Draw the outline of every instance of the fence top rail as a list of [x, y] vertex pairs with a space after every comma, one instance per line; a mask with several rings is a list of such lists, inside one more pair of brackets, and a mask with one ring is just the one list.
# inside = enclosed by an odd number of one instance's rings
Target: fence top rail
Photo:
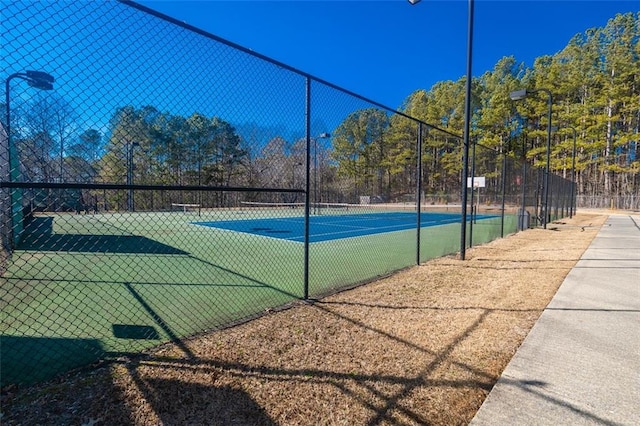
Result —
[[306, 189], [288, 188], [258, 187], [207, 186], [189, 185], [156, 185], [134, 184], [76, 183], [60, 183], [0, 181], [0, 188], [47, 189], [72, 189], [105, 190], [150, 190], [183, 191], [192, 191], [215, 192], [219, 191], [226, 192], [258, 192], [281, 193], [306, 193]]

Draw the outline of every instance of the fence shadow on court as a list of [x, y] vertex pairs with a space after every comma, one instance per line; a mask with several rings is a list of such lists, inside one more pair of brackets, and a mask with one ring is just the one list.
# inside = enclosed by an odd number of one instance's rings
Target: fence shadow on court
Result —
[[0, 368], [2, 372], [2, 386], [9, 384], [31, 383], [50, 379], [63, 371], [71, 370], [91, 364], [103, 358], [106, 354], [99, 340], [95, 339], [19, 336], [10, 336], [4, 335], [0, 337], [3, 349], [0, 361]]
[[35, 217], [24, 230], [18, 249], [29, 251], [54, 251], [90, 253], [153, 254], [176, 255], [187, 255], [187, 252], [143, 236], [131, 235], [70, 234], [57, 234], [53, 232], [53, 217]]

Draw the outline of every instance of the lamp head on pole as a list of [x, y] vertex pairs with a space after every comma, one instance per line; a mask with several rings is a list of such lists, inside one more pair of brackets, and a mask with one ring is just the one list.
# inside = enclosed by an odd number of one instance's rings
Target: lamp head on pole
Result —
[[422, 0], [408, 0], [409, 3], [413, 5], [414, 5], [420, 2]]
[[27, 72], [26, 70], [26, 76], [30, 79], [34, 80], [35, 81], [41, 81], [49, 83], [53, 83], [55, 82], [55, 78], [51, 75], [45, 72], [39, 71], [28, 70]]
[[53, 90], [53, 85], [55, 78], [51, 75], [45, 72], [29, 70], [25, 72], [26, 78], [23, 79], [27, 81], [29, 86], [42, 90]]
[[38, 80], [26, 80], [28, 85], [37, 89], [44, 90], [53, 90], [53, 85], [50, 83], [44, 81]]
[[526, 89], [520, 89], [522, 90], [512, 91], [510, 94], [510, 99], [515, 101], [525, 99], [529, 93]]
[[324, 132], [318, 135], [319, 140], [321, 138], [329, 138], [332, 136], [328, 133]]

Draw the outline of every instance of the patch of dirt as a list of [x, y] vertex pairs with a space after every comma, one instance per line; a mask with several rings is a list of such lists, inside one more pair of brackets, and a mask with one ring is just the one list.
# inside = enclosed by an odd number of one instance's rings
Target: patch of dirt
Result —
[[194, 338], [179, 345], [167, 345], [137, 358], [125, 358], [93, 370], [74, 373], [55, 381], [28, 388], [8, 390], [2, 397], [2, 424], [101, 425], [127, 424], [140, 425], [227, 424], [252, 425], [397, 425], [402, 424], [467, 425], [542, 312], [606, 219], [606, 215], [580, 213], [570, 219], [549, 224], [547, 230], [533, 229], [468, 250], [465, 262], [452, 257], [438, 258], [384, 279], [310, 303], [300, 303], [289, 309], [274, 312], [247, 323]]

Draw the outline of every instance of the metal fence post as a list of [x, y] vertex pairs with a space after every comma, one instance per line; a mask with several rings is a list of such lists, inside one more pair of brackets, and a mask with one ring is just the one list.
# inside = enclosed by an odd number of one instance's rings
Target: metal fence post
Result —
[[473, 246], [473, 225], [475, 217], [475, 213], [474, 212], [475, 208], [474, 201], [474, 187], [476, 168], [476, 149], [477, 141], [472, 140], [472, 159], [471, 182], [471, 197], [470, 201], [471, 211], [471, 215], [469, 223], [469, 242], [468, 244], [470, 248]]
[[503, 155], [502, 170], [502, 186], [501, 191], [502, 189], [501, 200], [501, 238], [505, 237], [504, 236], [504, 231], [505, 211], [505, 207], [506, 185], [506, 165], [507, 167], [506, 155], [503, 148], [502, 157]]
[[422, 142], [423, 144], [422, 135], [422, 123], [418, 123], [417, 152], [417, 175], [416, 192], [417, 214], [417, 232], [416, 239], [417, 237], [416, 248], [416, 264], [420, 264], [421, 259], [420, 258], [421, 230], [421, 203], [422, 181]]
[[306, 105], [305, 116], [306, 146], [305, 189], [304, 224], [304, 298], [306, 301], [309, 297], [309, 256], [310, 200], [310, 172], [311, 150], [311, 133], [310, 129], [311, 125], [311, 81], [308, 75], [305, 79], [305, 90], [306, 94], [305, 107]]
[[474, 9], [474, 0], [468, 0], [467, 57], [466, 75], [465, 90], [465, 118], [463, 140], [463, 160], [461, 214], [461, 241], [460, 254], [461, 260], [465, 260], [466, 250], [466, 242], [467, 194], [467, 187], [468, 159], [470, 139], [471, 104], [472, 72], [472, 57]]
[[[0, 274], [4, 273], [5, 265], [11, 254], [12, 250], [11, 241], [12, 243], [12, 214], [11, 189], [3, 187], [0, 191], [0, 197], [2, 208], [0, 211], [0, 232], [1, 236], [0, 259]], [[10, 156], [9, 151], [9, 141], [4, 126], [0, 123], [0, 152], [4, 153], [6, 144], [7, 162], [0, 156], [0, 175], [2, 180], [11, 181], [10, 170], [10, 164], [8, 160]]]

